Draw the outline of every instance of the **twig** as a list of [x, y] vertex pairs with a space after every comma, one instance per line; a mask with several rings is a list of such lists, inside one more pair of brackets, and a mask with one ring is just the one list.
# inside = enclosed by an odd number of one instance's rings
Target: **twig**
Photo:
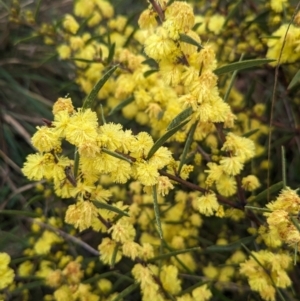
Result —
[[26, 217], [26, 220], [28, 220], [32, 222], [37, 224], [43, 228], [53, 232], [70, 241], [80, 246], [92, 254], [96, 256], [100, 256], [100, 252], [93, 248], [91, 246], [77, 238], [59, 229], [55, 228], [52, 226], [39, 221], [37, 221], [31, 218]]

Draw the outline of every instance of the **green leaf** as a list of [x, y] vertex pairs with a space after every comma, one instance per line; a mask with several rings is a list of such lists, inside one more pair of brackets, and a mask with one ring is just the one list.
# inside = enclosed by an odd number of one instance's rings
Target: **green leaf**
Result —
[[242, 135], [242, 137], [248, 138], [260, 130], [258, 129], [254, 129], [252, 130], [251, 130], [248, 132]]
[[40, 217], [40, 214], [39, 214], [35, 212], [30, 211], [14, 210], [0, 210], [0, 215], [2, 214], [6, 215], [10, 215], [25, 216], [34, 217], [32, 218], [36, 217]]
[[220, 75], [230, 72], [233, 72], [237, 70], [241, 70], [249, 68], [254, 67], [265, 64], [275, 61], [274, 59], [255, 59], [251, 60], [247, 60], [240, 62], [235, 62], [221, 67], [214, 70], [214, 73], [219, 76]]
[[38, 281], [30, 282], [19, 287], [11, 291], [10, 293], [14, 295], [18, 294], [24, 290], [27, 290], [35, 288], [37, 289], [38, 288], [40, 289], [44, 284], [45, 286], [45, 282], [44, 280], [40, 280]]
[[21, 43], [26, 43], [24, 42], [30, 41], [36, 38], [40, 37], [40, 35], [38, 34], [35, 34], [28, 36], [24, 38], [18, 39], [15, 43], [14, 41], [14, 46], [15, 46]]
[[118, 67], [118, 65], [115, 65], [105, 73], [101, 79], [96, 83], [92, 90], [89, 94], [85, 99], [82, 107], [83, 109], [84, 110], [88, 108], [91, 108], [93, 103], [96, 98], [98, 93], [103, 86], [106, 82], [111, 76]]
[[115, 51], [115, 43], [114, 43], [110, 46], [109, 50], [109, 54], [107, 60], [107, 64], [110, 64], [112, 61], [114, 57]]
[[255, 240], [257, 238], [254, 236], [249, 236], [227, 245], [215, 245], [207, 247], [205, 250], [206, 251], [210, 253], [211, 252], [225, 252], [229, 251], [230, 252], [234, 251], [242, 246], [242, 244], [245, 245], [249, 244]]
[[114, 212], [123, 216], [129, 216], [129, 214], [127, 212], [123, 211], [122, 210], [118, 208], [113, 206], [106, 203], [103, 203], [99, 201], [95, 200], [92, 201], [92, 202], [97, 208], [102, 209], [103, 209]]
[[[283, 188], [283, 182], [281, 181], [271, 186], [267, 189], [260, 193], [256, 196], [254, 198], [250, 197], [252, 203], [255, 202], [259, 202], [263, 200], [266, 200], [268, 196], [269, 195], [273, 194], [277, 192]], [[269, 190], [269, 193], [268, 191]]]
[[110, 116], [114, 114], [114, 113], [119, 111], [123, 109], [123, 108], [129, 104], [134, 101], [134, 96], [132, 96], [128, 97], [128, 98], [124, 100], [111, 110], [108, 115]]
[[265, 208], [255, 207], [247, 205], [243, 208], [255, 211], [263, 212], [267, 212], [268, 213], [273, 212], [269, 209]]
[[159, 255], [154, 257], [150, 259], [149, 258], [149, 262], [156, 262], [157, 260], [164, 259], [171, 259], [169, 258], [182, 254], [197, 251], [202, 251], [201, 247], [192, 247], [194, 248], [189, 248], [180, 250], [172, 251], [166, 254]]
[[[232, 74], [230, 80], [227, 90], [224, 96], [224, 102], [227, 102], [228, 98], [230, 94], [230, 92], [232, 88], [236, 77], [238, 72], [238, 70], [235, 70]], [[239, 61], [240, 63], [243, 60], [244, 54], [242, 54]]]
[[102, 151], [107, 154], [119, 159], [123, 160], [131, 164], [133, 162], [128, 158], [126, 157], [121, 154], [111, 151], [105, 148], [102, 148]]
[[149, 66], [152, 68], [158, 69], [158, 64], [154, 59], [150, 58], [149, 58], [145, 60], [141, 63]]
[[123, 46], [123, 48], [127, 48], [134, 35], [138, 29], [137, 25], [136, 27], [133, 28], [135, 29], [131, 32]]
[[153, 198], [153, 202], [155, 215], [158, 231], [161, 240], [162, 238], [163, 240], [163, 234], [162, 230], [161, 223], [160, 215], [158, 202], [157, 193], [156, 185], [154, 185], [153, 188], [152, 192]]
[[153, 69], [145, 71], [143, 75], [144, 75], [145, 79], [146, 78], [152, 74], [157, 72], [160, 70], [156, 69]]
[[299, 85], [300, 79], [300, 71], [299, 69], [291, 81], [288, 87], [286, 88], [289, 90], [290, 90], [296, 86], [298, 83]]
[[194, 134], [198, 124], [198, 122], [195, 122], [192, 126], [189, 132], [184, 148], [183, 153], [182, 152], [180, 163], [178, 169], [178, 173], [179, 175], [183, 166], [186, 161], [187, 154], [191, 144], [192, 143]]
[[188, 120], [185, 121], [174, 127], [170, 130], [166, 132], [163, 136], [156, 141], [150, 150], [148, 154], [147, 159], [148, 160], [152, 157], [159, 148], [160, 147], [172, 136], [177, 132], [185, 125], [190, 121]]
[[234, 16], [238, 10], [238, 6], [241, 4], [242, 0], [239, 0], [234, 6], [233, 8], [228, 14], [223, 25], [223, 29], [225, 28], [229, 20], [234, 17]]
[[139, 284], [137, 283], [135, 283], [129, 286], [125, 289], [122, 292], [118, 293], [117, 297], [112, 300], [115, 301], [123, 300], [124, 297], [128, 296], [128, 295], [139, 287]]
[[117, 256], [118, 250], [119, 250], [119, 246], [117, 243], [116, 245], [113, 252], [111, 260], [110, 269], [114, 269], [115, 264]]
[[193, 111], [194, 110], [190, 107], [189, 107], [183, 111], [176, 116], [170, 123], [167, 128], [168, 131], [177, 126], [182, 122], [192, 115]]
[[25, 206], [24, 204], [24, 208], [30, 207], [28, 206], [32, 204], [33, 204], [33, 203], [41, 200], [42, 201], [46, 198], [42, 195], [36, 195], [32, 197], [26, 202]]
[[197, 47], [197, 51], [199, 51], [199, 50], [204, 48], [203, 46], [191, 37], [187, 35], [183, 34], [180, 34], [180, 41], [183, 42], [193, 45]]

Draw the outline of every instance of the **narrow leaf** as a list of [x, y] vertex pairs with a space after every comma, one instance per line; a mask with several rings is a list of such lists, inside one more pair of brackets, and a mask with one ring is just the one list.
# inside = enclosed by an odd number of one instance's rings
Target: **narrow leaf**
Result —
[[187, 154], [191, 144], [193, 140], [193, 138], [196, 128], [198, 124], [198, 122], [195, 122], [192, 126], [190, 130], [184, 147], [181, 157], [180, 163], [178, 169], [178, 174], [180, 174], [182, 168], [186, 160]]
[[91, 202], [98, 208], [101, 209], [103, 209], [114, 212], [123, 216], [129, 216], [129, 215], [126, 211], [122, 211], [122, 210], [118, 208], [108, 204], [100, 202], [100, 201], [95, 200]]
[[123, 108], [129, 104], [134, 101], [134, 98], [135, 97], [132, 96], [128, 97], [128, 98], [124, 100], [111, 110], [108, 115], [110, 116], [114, 114], [114, 113], [119, 111], [123, 109]]
[[105, 148], [102, 148], [102, 151], [107, 154], [119, 159], [126, 161], [131, 164], [132, 162], [131, 160], [121, 154], [111, 151]]
[[156, 69], [153, 69], [145, 71], [143, 75], [144, 75], [145, 79], [146, 78], [152, 74], [157, 72], [160, 70]]
[[[235, 80], [236, 76], [237, 76], [238, 70], [235, 70], [232, 74], [230, 80], [227, 90], [224, 96], [224, 102], [227, 102], [229, 96]], [[242, 54], [239, 61], [241, 62], [243, 60], [244, 54]]]
[[203, 46], [191, 37], [187, 35], [183, 34], [180, 34], [180, 41], [183, 42], [193, 45], [197, 47], [197, 51], [199, 51], [199, 50], [204, 48]]
[[149, 58], [145, 60], [141, 63], [149, 66], [152, 68], [158, 69], [158, 64], [154, 59], [150, 58]]
[[139, 285], [138, 283], [135, 283], [129, 286], [120, 293], [118, 294], [116, 298], [113, 299], [113, 301], [116, 301], [123, 300], [123, 298], [127, 296], [132, 292], [137, 289]]
[[257, 207], [247, 205], [243, 208], [252, 210], [254, 211], [265, 212], [269, 213], [272, 212], [270, 209]]
[[159, 208], [157, 194], [156, 184], [155, 186], [154, 184], [153, 189], [153, 201], [154, 209], [156, 220], [158, 231], [161, 240], [162, 238], [163, 240], [163, 234], [161, 224]]
[[227, 251], [231, 252], [241, 247], [243, 243], [243, 245], [245, 245], [249, 244], [255, 240], [257, 238], [254, 236], [249, 236], [227, 245], [215, 245], [207, 247], [205, 250], [206, 251], [210, 253], [211, 252], [222, 252]]
[[239, 0], [234, 6], [233, 8], [228, 14], [223, 25], [223, 29], [225, 28], [229, 20], [233, 18], [236, 13], [238, 9], [238, 7], [242, 1], [243, 0]]
[[186, 120], [175, 127], [168, 131], [160, 138], [156, 141], [150, 150], [147, 157], [148, 160], [152, 157], [159, 148], [160, 147], [172, 136], [177, 132], [185, 125], [190, 121], [188, 120]]
[[107, 64], [110, 64], [112, 62], [115, 52], [115, 43], [114, 43], [110, 46], [109, 50], [109, 54], [107, 60]]
[[300, 79], [300, 71], [299, 69], [291, 81], [287, 89], [290, 90], [296, 86], [298, 83], [299, 85]]
[[251, 130], [248, 132], [242, 135], [242, 137], [248, 138], [260, 130], [258, 129], [254, 129], [252, 130]]
[[149, 262], [155, 262], [160, 259], [170, 259], [171, 257], [186, 253], [197, 251], [201, 251], [201, 248], [199, 247], [192, 247], [194, 248], [189, 248], [180, 250], [172, 251], [166, 254], [159, 255], [154, 257], [149, 260]]
[[273, 193], [277, 192], [283, 188], [283, 182], [281, 181], [269, 187], [269, 193], [267, 189], [260, 193], [256, 196], [255, 195], [254, 200], [251, 196], [250, 199], [251, 197], [251, 202], [259, 202], [267, 199], [268, 195], [275, 194]]
[[93, 88], [89, 95], [85, 98], [83, 105], [83, 110], [88, 109], [86, 108], [91, 108], [93, 103], [96, 98], [98, 93], [103, 86], [106, 82], [111, 76], [118, 67], [118, 65], [115, 65], [104, 74], [103, 76], [96, 84]]
[[0, 216], [1, 214], [8, 215], [25, 216], [34, 217], [32, 218], [36, 217], [40, 217], [40, 214], [39, 214], [35, 212], [30, 211], [14, 210], [0, 210]]
[[194, 110], [190, 107], [189, 107], [183, 111], [176, 116], [170, 123], [167, 128], [167, 130], [170, 130], [178, 125], [186, 119], [192, 115], [193, 111]]
[[35, 288], [40, 288], [45, 284], [44, 280], [40, 280], [38, 281], [30, 282], [19, 287], [11, 291], [10, 293], [14, 295], [18, 294], [24, 290], [27, 290]]
[[274, 59], [255, 59], [251, 60], [247, 60], [245, 61], [232, 63], [221, 67], [214, 70], [214, 73], [219, 76], [226, 73], [249, 68], [254, 67], [265, 64], [275, 61]]
[[111, 260], [110, 269], [114, 269], [115, 264], [117, 256], [118, 250], [119, 250], [119, 246], [117, 243], [116, 245], [113, 252]]

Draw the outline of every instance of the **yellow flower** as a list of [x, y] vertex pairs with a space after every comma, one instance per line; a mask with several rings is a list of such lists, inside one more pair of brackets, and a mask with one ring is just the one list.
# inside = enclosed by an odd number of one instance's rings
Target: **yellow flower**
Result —
[[12, 283], [13, 283], [14, 277], [15, 275], [13, 270], [8, 266], [10, 262], [10, 256], [6, 253], [0, 253], [0, 290], [1, 290], [7, 287]]
[[208, 176], [205, 183], [209, 186], [210, 186], [215, 182], [219, 180], [220, 178], [224, 173], [222, 166], [218, 165], [217, 164], [213, 162], [206, 163], [209, 168], [209, 169], [204, 171], [209, 174], [208, 175]]
[[235, 194], [237, 190], [237, 186], [236, 181], [234, 177], [223, 174], [216, 182], [216, 187], [219, 193], [227, 197]]
[[40, 127], [38, 126], [37, 128], [37, 132], [35, 133], [31, 139], [33, 145], [38, 151], [43, 152], [49, 152], [54, 149], [60, 147], [61, 143], [60, 138], [53, 128], [51, 127], [44, 126]]
[[162, 176], [161, 175], [158, 179], [158, 194], [159, 194], [163, 196], [167, 195], [171, 189], [175, 188], [174, 187], [168, 177]]
[[216, 35], [220, 34], [221, 31], [223, 27], [223, 25], [225, 21], [225, 17], [221, 15], [217, 14], [215, 14], [211, 17], [210, 18], [207, 26], [208, 28], [208, 29]]
[[[114, 8], [112, 4], [108, 1], [104, 0], [94, 0], [95, 4], [97, 5], [100, 10], [103, 17], [108, 18], [112, 18], [114, 14]], [[86, 0], [82, 1], [85, 2], [85, 1]]]
[[258, 188], [260, 187], [260, 183], [258, 178], [256, 176], [252, 175], [248, 175], [247, 177], [242, 178], [242, 186], [245, 190], [249, 191], [253, 191]]
[[164, 59], [171, 61], [175, 60], [178, 57], [180, 57], [181, 53], [180, 49], [179, 49], [174, 41], [168, 37], [168, 34], [166, 30], [160, 27], [156, 32], [156, 33], [147, 38], [145, 42], [145, 53], [150, 57], [157, 61], [160, 61]]
[[54, 296], [56, 301], [72, 301], [74, 300], [72, 291], [68, 285], [63, 285], [56, 290], [55, 289]]
[[38, 153], [36, 154], [31, 154], [27, 156], [26, 161], [23, 168], [22, 169], [23, 174], [29, 179], [32, 180], [40, 180], [44, 178], [48, 178], [48, 179], [52, 177], [52, 171], [54, 164], [54, 159], [53, 155], [49, 154], [45, 154], [43, 155]]
[[240, 157], [232, 156], [234, 157], [224, 157], [222, 158], [224, 159], [220, 160], [220, 164], [222, 167], [224, 172], [229, 175], [234, 176], [239, 174], [242, 170], [244, 166]]
[[265, 250], [257, 252], [251, 252], [255, 258], [251, 257], [245, 262], [240, 264], [240, 273], [246, 276], [248, 279], [249, 284], [252, 290], [258, 291], [263, 299], [268, 300], [275, 301], [275, 289], [273, 283], [279, 288], [285, 288], [291, 285], [291, 281], [286, 271], [291, 263], [292, 259], [290, 256], [283, 253], [281, 255], [280, 253], [276, 254]]
[[56, 49], [60, 58], [60, 59], [65, 60], [70, 58], [71, 56], [71, 49], [68, 45], [64, 44], [57, 46], [57, 49]]
[[210, 192], [198, 198], [197, 202], [198, 206], [198, 209], [200, 213], [206, 215], [206, 216], [210, 216], [214, 214], [214, 212], [218, 210], [219, 206], [216, 196], [213, 192]]
[[123, 243], [129, 241], [133, 241], [135, 237], [136, 233], [135, 229], [128, 219], [123, 217], [124, 218], [119, 219], [108, 231], [108, 233], [112, 233], [112, 239], [117, 242]]
[[153, 144], [153, 140], [151, 136], [147, 133], [145, 132], [141, 132], [137, 135], [136, 136], [136, 140], [132, 142], [130, 149], [132, 153], [131, 155], [136, 158], [145, 157], [146, 157], [149, 151]]
[[73, 106], [71, 98], [58, 98], [56, 102], [54, 103], [52, 111], [54, 115], [54, 116], [60, 112], [67, 112], [68, 114], [72, 114], [76, 111], [75, 110]]
[[146, 9], [140, 14], [139, 18], [138, 23], [141, 29], [149, 29], [153, 28], [157, 26], [157, 22], [156, 19], [157, 13], [152, 10], [148, 9]]
[[[105, 264], [112, 264], [113, 256], [113, 255], [117, 246], [116, 242], [115, 242], [109, 238], [105, 237], [107, 238], [104, 238], [98, 248], [100, 252], [100, 260]], [[121, 260], [122, 256], [122, 254], [120, 250], [118, 248], [117, 254], [115, 259], [115, 263], [119, 262]]]
[[207, 284], [204, 284], [197, 288], [192, 291], [192, 295], [195, 301], [205, 301], [209, 300], [212, 296], [212, 294], [210, 290], [208, 289]]
[[46, 280], [45, 279], [47, 285], [51, 287], [55, 288], [59, 287], [62, 283], [63, 279], [62, 275], [62, 271], [58, 269], [53, 271], [52, 271], [47, 275]]
[[239, 156], [240, 159], [244, 162], [254, 157], [255, 153], [255, 148], [254, 143], [253, 141], [249, 139], [244, 137], [240, 137], [232, 133], [228, 133], [230, 134], [227, 134], [225, 143], [223, 145], [222, 150], [227, 151], [231, 151], [232, 155]]
[[75, 204], [68, 207], [65, 217], [65, 222], [74, 225], [74, 227], [79, 229], [79, 231], [82, 231], [90, 227], [94, 218], [96, 218], [98, 214], [97, 209], [91, 202], [87, 201], [80, 201]]
[[173, 25], [178, 31], [185, 32], [189, 31], [194, 25], [195, 19], [192, 7], [191, 5], [185, 2], [179, 1], [175, 1], [170, 5], [168, 6], [165, 12], [165, 16], [166, 20], [167, 21], [172, 19]]
[[107, 123], [99, 127], [99, 140], [102, 146], [114, 151], [115, 150], [121, 147], [124, 137], [121, 124]]
[[28, 261], [25, 261], [19, 265], [18, 270], [18, 275], [22, 277], [28, 276], [33, 274], [32, 273], [34, 268], [34, 266], [32, 262], [27, 260]]
[[79, 284], [83, 276], [83, 271], [81, 270], [81, 266], [78, 262], [74, 261], [72, 261], [68, 263], [62, 272], [62, 273], [67, 279], [68, 283], [73, 284]]
[[79, 28], [79, 25], [73, 16], [69, 14], [66, 14], [63, 21], [63, 27], [68, 31], [73, 34], [77, 34], [76, 33]]
[[79, 109], [70, 119], [65, 130], [66, 140], [72, 144], [78, 146], [82, 143], [90, 140], [95, 141], [98, 135], [97, 133], [98, 123], [97, 117], [96, 113], [91, 111], [91, 109], [83, 110]]
[[133, 260], [135, 260], [139, 255], [141, 250], [141, 246], [138, 244], [132, 241], [125, 241], [123, 245], [122, 244], [122, 249], [123, 255], [132, 259]]
[[172, 294], [178, 294], [181, 290], [181, 283], [179, 279], [178, 278], [178, 270], [176, 266], [172, 265], [163, 265], [160, 275], [160, 278], [163, 286], [165, 290]]
[[271, 9], [277, 13], [278, 13], [282, 12], [286, 5], [287, 1], [288, 0], [271, 0], [270, 3]]
[[141, 161], [143, 162], [135, 162], [133, 165], [133, 177], [139, 181], [144, 185], [147, 186], [151, 186], [155, 185], [158, 181], [159, 175], [157, 167], [155, 164], [145, 161]]
[[40, 255], [43, 254], [47, 254], [49, 253], [52, 246], [57, 243], [62, 243], [63, 241], [63, 239], [53, 232], [51, 232], [47, 230], [45, 230], [42, 235], [36, 242], [34, 246], [35, 253]]

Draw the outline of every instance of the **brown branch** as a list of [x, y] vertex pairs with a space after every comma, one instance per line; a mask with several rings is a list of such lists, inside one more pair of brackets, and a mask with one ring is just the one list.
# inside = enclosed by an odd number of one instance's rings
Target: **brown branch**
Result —
[[53, 232], [69, 241], [71, 241], [76, 244], [80, 246], [86, 250], [90, 253], [96, 256], [100, 256], [100, 252], [93, 248], [91, 246], [77, 238], [63, 231], [52, 226], [39, 221], [37, 221], [31, 218], [27, 217], [26, 216], [26, 220], [28, 220], [32, 223], [36, 223], [37, 224], [43, 228]]
[[[205, 193], [209, 191], [210, 190], [201, 187], [197, 185], [182, 179], [182, 178], [176, 176], [168, 173], [162, 170], [161, 170], [158, 172], [162, 175], [166, 176], [170, 179], [179, 183], [191, 189], [192, 190], [201, 191], [199, 192]], [[218, 194], [216, 194], [216, 196], [219, 202], [223, 204], [225, 204], [233, 208], [243, 210], [243, 208], [241, 205], [232, 202], [222, 196]]]
[[149, 0], [149, 1], [151, 4], [153, 8], [157, 13], [159, 17], [161, 23], [163, 23], [165, 19], [164, 13], [160, 5], [154, 0]]

